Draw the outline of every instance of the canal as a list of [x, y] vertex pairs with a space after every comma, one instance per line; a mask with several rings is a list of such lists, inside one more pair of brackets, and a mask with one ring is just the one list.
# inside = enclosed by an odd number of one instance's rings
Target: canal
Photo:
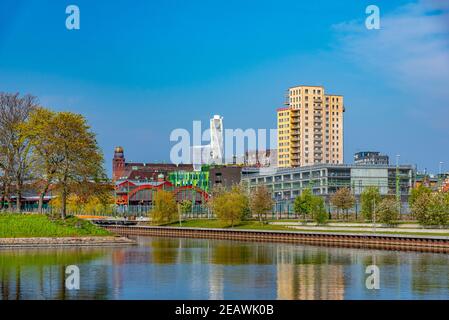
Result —
[[[287, 244], [244, 242], [221, 240], [145, 237], [136, 237], [138, 246], [93, 248], [84, 247], [72, 248], [0, 249], [0, 299], [299, 299], [449, 299], [449, 255], [445, 254], [357, 249]], [[70, 265], [78, 266], [80, 273], [80, 290], [68, 290], [65, 286], [65, 268]], [[367, 277], [366, 268], [373, 264], [379, 267], [380, 289], [367, 289], [365, 283]]]

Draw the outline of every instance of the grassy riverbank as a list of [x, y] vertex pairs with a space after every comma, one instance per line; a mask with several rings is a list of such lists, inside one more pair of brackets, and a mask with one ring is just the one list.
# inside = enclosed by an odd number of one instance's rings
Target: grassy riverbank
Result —
[[[243, 221], [232, 229], [266, 230], [275, 230], [299, 232], [330, 233], [347, 233], [370, 234], [381, 234], [404, 235], [438, 236], [449, 236], [449, 232], [441, 233], [432, 232], [432, 230], [427, 230], [423, 229], [422, 232], [416, 232], [408, 231], [405, 229], [399, 229], [392, 231], [381, 230], [383, 228], [376, 228], [375, 232], [372, 228], [366, 228], [366, 230], [357, 230], [353, 228], [355, 230], [338, 230], [338, 228], [330, 226], [326, 227], [325, 225], [317, 226], [309, 226], [299, 229], [292, 228], [285, 225], [278, 225], [267, 223], [268, 224], [263, 224], [257, 221]], [[165, 226], [175, 227], [198, 228], [218, 228], [231, 229], [231, 226], [227, 223], [219, 220], [209, 219], [192, 219], [183, 221], [180, 226], [179, 222], [166, 225]], [[316, 228], [320, 226], [320, 229]]]
[[107, 236], [112, 234], [108, 231], [94, 225], [88, 221], [82, 220], [75, 217], [68, 217], [64, 220], [60, 219], [50, 219], [47, 215], [27, 214], [0, 214], [0, 238], [56, 237], [71, 237], [94, 236]]
[[[182, 227], [201, 228], [232, 228], [228, 223], [218, 220], [212, 219], [192, 219], [190, 220], [186, 220], [182, 222]], [[284, 226], [273, 225], [267, 224], [262, 224], [257, 221], [243, 221], [234, 227], [234, 229], [243, 229], [278, 230], [292, 230]], [[179, 227], [180, 225], [178, 221], [177, 223], [173, 223], [165, 226]]]

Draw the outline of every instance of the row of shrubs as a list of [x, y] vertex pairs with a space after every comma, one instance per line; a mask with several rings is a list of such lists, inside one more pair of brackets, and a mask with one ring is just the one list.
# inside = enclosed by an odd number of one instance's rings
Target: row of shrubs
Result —
[[[208, 204], [211, 210], [218, 219], [228, 222], [232, 227], [238, 224], [243, 220], [248, 220], [256, 217], [261, 222], [265, 222], [273, 207], [273, 202], [269, 190], [261, 186], [249, 192], [237, 184], [229, 190], [220, 188], [215, 189]], [[409, 200], [412, 216], [423, 226], [446, 226], [449, 221], [449, 193], [432, 192], [428, 187], [420, 186], [412, 190]], [[400, 216], [400, 204], [394, 196], [381, 196], [378, 187], [367, 187], [361, 195], [361, 211], [363, 220], [367, 222], [374, 222], [389, 225], [394, 225], [398, 223]], [[177, 205], [174, 196], [169, 192], [161, 190], [155, 196], [153, 209], [150, 213], [153, 222], [158, 224], [171, 222], [178, 219], [181, 213], [190, 212], [192, 204], [189, 200]], [[303, 221], [312, 220], [319, 224], [325, 224], [329, 218], [328, 214], [323, 197], [313, 195], [310, 189], [306, 189], [294, 200], [294, 211]], [[331, 204], [336, 211], [347, 217], [349, 210], [353, 208], [356, 200], [349, 188], [341, 188], [330, 199]]]

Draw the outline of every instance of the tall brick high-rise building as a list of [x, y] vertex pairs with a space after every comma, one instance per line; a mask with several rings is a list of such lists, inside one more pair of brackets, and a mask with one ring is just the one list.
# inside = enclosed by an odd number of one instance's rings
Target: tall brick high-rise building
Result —
[[342, 95], [325, 94], [324, 87], [320, 86], [300, 86], [290, 87], [287, 94], [286, 107], [277, 109], [278, 139], [278, 167], [290, 167], [305, 166], [320, 163], [325, 163], [336, 164], [343, 163], [343, 150], [344, 146], [343, 137], [343, 114], [345, 110]]

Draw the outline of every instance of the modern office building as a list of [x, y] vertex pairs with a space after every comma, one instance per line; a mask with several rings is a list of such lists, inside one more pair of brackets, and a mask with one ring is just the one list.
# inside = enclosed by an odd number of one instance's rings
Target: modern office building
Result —
[[289, 88], [287, 94], [285, 103], [286, 107], [277, 109], [278, 143], [278, 167], [291, 167], [306, 166], [320, 163], [335, 164], [339, 164], [343, 163], [343, 152], [344, 148], [343, 133], [343, 114], [345, 110], [342, 95], [325, 94], [324, 86], [305, 86], [304, 85]]
[[378, 187], [381, 195], [396, 195], [397, 178], [399, 183], [399, 191], [402, 202], [406, 203], [411, 189], [414, 185], [415, 173], [415, 168], [411, 165], [390, 166], [372, 165], [355, 165], [333, 164], [317, 164], [317, 165], [294, 168], [280, 168], [274, 169], [260, 168], [259, 172], [242, 176], [242, 181], [247, 188], [251, 189], [264, 184], [271, 192], [273, 198], [277, 201], [293, 201], [296, 196], [300, 195], [303, 190], [307, 188], [311, 189], [313, 194], [323, 196], [328, 201], [330, 196], [338, 189], [344, 187], [349, 187], [357, 199], [366, 187], [370, 186], [374, 186]]
[[359, 152], [355, 153], [354, 158], [354, 164], [361, 164], [380, 165], [389, 165], [389, 159], [388, 155], [383, 155], [379, 153], [381, 152], [367, 151], [361, 151], [363, 152]]
[[209, 181], [210, 189], [213, 190], [213, 188], [218, 186], [223, 187], [227, 189], [231, 188], [234, 184], [239, 184], [241, 180], [242, 172], [243, 167], [239, 166], [211, 166], [209, 169]]

